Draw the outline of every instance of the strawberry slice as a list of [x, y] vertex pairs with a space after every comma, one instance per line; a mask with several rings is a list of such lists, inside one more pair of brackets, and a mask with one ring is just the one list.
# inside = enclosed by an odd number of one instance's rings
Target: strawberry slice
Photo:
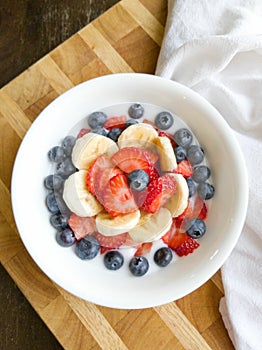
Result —
[[163, 206], [170, 197], [175, 193], [176, 189], [176, 182], [173, 176], [165, 175], [160, 177], [159, 177], [149, 183], [147, 190], [148, 192], [143, 204], [142, 203], [141, 209], [142, 209], [148, 212], [153, 213], [157, 212], [161, 206]]
[[81, 217], [73, 213], [70, 217], [68, 221], [68, 224], [74, 233], [75, 236], [77, 240], [79, 240], [84, 237], [91, 234], [98, 231], [97, 230], [94, 217]]
[[187, 222], [188, 221], [194, 218], [198, 218], [204, 220], [205, 220], [208, 214], [208, 212], [207, 207], [205, 203], [200, 197], [196, 195], [196, 196], [189, 198], [187, 207], [186, 208], [183, 213], [176, 218], [175, 218], [177, 226], [180, 227], [185, 226]]
[[141, 243], [134, 241], [128, 233], [127, 236], [125, 243], [124, 241], [124, 246], [133, 247], [138, 248], [136, 247], [140, 247]]
[[127, 147], [122, 149], [121, 149], [113, 155], [111, 159], [112, 159], [113, 163], [117, 165], [120, 169], [126, 173], [129, 173], [135, 170], [140, 169], [148, 172], [153, 170], [150, 169], [154, 168], [154, 164], [158, 159], [158, 155], [148, 150], [146, 150], [136, 147]]
[[159, 158], [158, 154], [149, 150], [143, 149], [143, 152], [145, 156], [151, 163], [155, 164], [159, 159]]
[[94, 179], [94, 187], [95, 195], [98, 200], [102, 205], [103, 203], [103, 198], [105, 189], [108, 184], [110, 180], [110, 179], [119, 174], [122, 174], [122, 171], [111, 163], [111, 167], [101, 169], [97, 171], [96, 175]]
[[151, 165], [149, 162], [148, 168], [149, 169], [145, 170], [148, 174], [149, 176], [149, 180], [150, 182], [155, 179], [159, 177], [160, 176], [160, 172], [157, 168], [157, 166], [154, 166], [151, 162]]
[[172, 225], [170, 229], [162, 238], [163, 242], [167, 244], [170, 248], [176, 252], [178, 256], [185, 256], [191, 253], [193, 253], [193, 251], [199, 247], [199, 243], [191, 237], [177, 227], [176, 222], [177, 221], [173, 220]]
[[90, 132], [91, 130], [86, 128], [82, 128], [79, 132], [77, 136], [77, 138], [79, 138]]
[[134, 256], [142, 256], [150, 252], [153, 245], [153, 243], [151, 242], [145, 242], [147, 243], [142, 243], [138, 248], [135, 253]]
[[147, 188], [141, 191], [134, 191], [132, 192], [134, 197], [134, 199], [138, 207], [141, 208], [143, 204], [144, 203], [147, 196], [148, 192]]
[[185, 178], [191, 177], [193, 174], [193, 168], [191, 164], [188, 160], [184, 159], [186, 160], [181, 161], [177, 166], [176, 170], [174, 172], [178, 174], [182, 174]]
[[185, 233], [186, 239], [185, 237], [185, 241], [175, 248], [174, 249], [178, 256], [185, 256], [191, 253], [193, 253], [193, 251], [199, 247], [199, 243], [197, 242], [191, 237], [186, 234]]
[[105, 188], [109, 180], [114, 176], [120, 173], [122, 173], [122, 171], [113, 164], [111, 160], [104, 155], [102, 155], [96, 159], [92, 164], [88, 172], [86, 181], [88, 190], [94, 195], [96, 196], [98, 200], [102, 203], [102, 195]]
[[158, 134], [159, 136], [163, 136], [168, 137], [170, 141], [173, 148], [177, 147], [176, 146], [176, 144], [172, 135], [164, 131], [159, 131]]
[[112, 249], [117, 249], [122, 245], [124, 244], [127, 238], [128, 234], [129, 233], [124, 233], [114, 236], [105, 236], [99, 233], [97, 233], [96, 236], [97, 239], [101, 247], [102, 247], [107, 250]]
[[86, 184], [89, 191], [91, 193], [94, 195], [95, 194], [94, 185], [94, 176], [96, 169], [96, 163], [98, 159], [96, 159], [91, 165], [88, 171], [86, 179]]
[[103, 200], [104, 206], [106, 211], [113, 217], [123, 214], [134, 212], [138, 209], [136, 204], [132, 193], [128, 185], [128, 182], [126, 176], [122, 174], [118, 174], [109, 180], [109, 182], [106, 187], [104, 191]]
[[100, 254], [103, 254], [107, 252], [108, 251], [112, 250], [113, 248], [106, 247], [100, 246]]
[[104, 124], [104, 128], [108, 130], [111, 130], [113, 128], [121, 128], [119, 129], [124, 130], [126, 126], [127, 118], [126, 116], [114, 116], [107, 119]]

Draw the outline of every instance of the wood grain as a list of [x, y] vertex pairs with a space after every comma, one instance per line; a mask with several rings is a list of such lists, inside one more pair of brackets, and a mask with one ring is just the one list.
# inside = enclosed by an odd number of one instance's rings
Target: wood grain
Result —
[[79, 34], [96, 55], [99, 59], [103, 60], [103, 62], [108, 69], [112, 73], [129, 72], [133, 72], [132, 69], [122, 57], [112, 46], [100, 32], [91, 24], [79, 32]]
[[97, 1], [89, 0], [29, 0], [25, 1], [17, 0], [6, 1], [2, 0], [0, 2], [0, 71], [0, 87], [22, 72], [34, 63], [70, 37], [93, 20], [99, 15], [118, 2], [120, 0], [101, 0]]
[[59, 95], [82, 81], [105, 74], [123, 72], [147, 72], [153, 75], [163, 36], [167, 4], [165, 0], [122, 0], [107, 12], [82, 29], [0, 90], [0, 118], [1, 148], [0, 199], [0, 261], [31, 304], [58, 340], [64, 349], [130, 349], [138, 350], [161, 349], [194, 350], [215, 349], [228, 350], [233, 348], [223, 324], [218, 308], [219, 301], [223, 294], [223, 288], [219, 272], [197, 290], [183, 298], [163, 306], [141, 310], [118, 310], [95, 305], [79, 299], [57, 286], [38, 268], [25, 249], [16, 230], [12, 214], [10, 195], [10, 178], [16, 151], [27, 130], [42, 109]]

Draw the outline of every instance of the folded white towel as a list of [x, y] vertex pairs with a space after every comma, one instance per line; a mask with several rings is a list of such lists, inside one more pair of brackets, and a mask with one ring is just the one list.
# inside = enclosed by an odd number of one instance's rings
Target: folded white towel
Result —
[[165, 34], [157, 66], [156, 74], [166, 78], [171, 79], [186, 85], [202, 95], [217, 108], [235, 132], [244, 154], [249, 174], [250, 194], [247, 218], [243, 231], [237, 245], [222, 268], [222, 275], [225, 292], [225, 297], [221, 300], [220, 309], [224, 322], [234, 345], [239, 350], [262, 350], [262, 192], [262, 42], [262, 0], [168, 0], [168, 15]]

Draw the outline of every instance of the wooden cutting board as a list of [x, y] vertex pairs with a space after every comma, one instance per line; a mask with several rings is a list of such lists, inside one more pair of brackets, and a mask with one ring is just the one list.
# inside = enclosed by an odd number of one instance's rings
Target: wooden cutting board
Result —
[[153, 349], [188, 349], [192, 350], [219, 349], [223, 350], [234, 349], [225, 329], [218, 309], [220, 300], [223, 295], [223, 288], [219, 272], [195, 292], [181, 299], [163, 306], [142, 310], [123, 310], [101, 307], [79, 299], [65, 291], [51, 281], [37, 266], [27, 252], [20, 239], [13, 218], [10, 197], [10, 186], [13, 163], [19, 146], [27, 130], [41, 111], [58, 96], [75, 85], [92, 78], [110, 73], [127, 72], [134, 72], [154, 73], [164, 31], [167, 8], [167, 0], [123, 0], [43, 58], [0, 90], [0, 130], [1, 140], [0, 183], [0, 258], [2, 264], [40, 316], [65, 349], [134, 349], [138, 350]]

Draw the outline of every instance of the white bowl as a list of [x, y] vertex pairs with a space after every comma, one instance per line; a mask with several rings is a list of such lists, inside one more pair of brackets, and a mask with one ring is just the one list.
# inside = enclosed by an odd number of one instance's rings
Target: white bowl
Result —
[[[79, 297], [97, 304], [117, 308], [131, 309], [152, 307], [176, 300], [195, 290], [209, 279], [223, 264], [236, 244], [242, 229], [246, 214], [248, 199], [248, 188], [246, 168], [240, 148], [230, 128], [216, 109], [200, 96], [188, 88], [177, 83], [153, 75], [127, 73], [104, 76], [83, 83], [66, 92], [50, 104], [37, 118], [24, 138], [17, 155], [12, 175], [12, 203], [15, 220], [23, 243], [34, 260], [47, 276], [66, 290]], [[211, 168], [216, 191], [207, 221], [207, 233], [201, 240], [200, 246], [193, 254], [180, 258], [165, 268], [152, 268], [144, 277], [136, 278], [129, 273], [127, 263], [119, 271], [109, 271], [103, 265], [101, 255], [90, 261], [83, 261], [77, 257], [72, 248], [62, 248], [56, 243], [54, 230], [49, 223], [50, 215], [45, 205], [46, 192], [43, 186], [43, 178], [50, 173], [50, 163], [47, 156], [48, 150], [61, 141], [77, 122], [93, 111], [107, 106], [127, 102], [152, 103], [177, 114], [193, 131], [203, 148]]]

